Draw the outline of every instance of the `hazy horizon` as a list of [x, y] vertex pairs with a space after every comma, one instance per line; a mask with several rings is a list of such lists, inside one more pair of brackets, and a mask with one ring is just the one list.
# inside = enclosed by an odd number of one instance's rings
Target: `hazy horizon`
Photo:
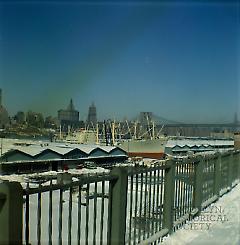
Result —
[[12, 117], [18, 111], [36, 111], [47, 115], [57, 116], [58, 109], [66, 109], [72, 97], [76, 109], [80, 112], [80, 120], [86, 120], [89, 105], [94, 102], [97, 108], [97, 113], [100, 120], [109, 118], [122, 119], [126, 117], [130, 119], [136, 117], [140, 111], [151, 111], [156, 115], [174, 121], [186, 123], [232, 123], [236, 112], [240, 119], [240, 80], [239, 76], [240, 34], [240, 18], [239, 1], [231, 1], [208, 2], [198, 1], [165, 1], [160, 3], [156, 1], [120, 1], [116, 2], [96, 1], [0, 1], [0, 87], [3, 91], [3, 103]]

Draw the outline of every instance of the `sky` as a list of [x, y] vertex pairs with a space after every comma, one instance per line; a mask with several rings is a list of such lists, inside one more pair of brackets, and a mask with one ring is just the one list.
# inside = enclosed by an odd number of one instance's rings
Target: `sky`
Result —
[[9, 1], [0, 1], [0, 87], [3, 91], [3, 102], [10, 115], [14, 115], [17, 111], [36, 111], [48, 115], [57, 116], [57, 110], [67, 108], [71, 97], [82, 121], [86, 119], [89, 105], [94, 101], [99, 119], [111, 119], [134, 118], [142, 111], [152, 111], [155, 115], [179, 122], [194, 123], [218, 123], [233, 122], [235, 113], [240, 117], [240, 8], [239, 1], [49, 1]]

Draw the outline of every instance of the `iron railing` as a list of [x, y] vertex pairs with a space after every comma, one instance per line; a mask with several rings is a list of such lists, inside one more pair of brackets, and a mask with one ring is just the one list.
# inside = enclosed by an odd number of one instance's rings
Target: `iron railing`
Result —
[[[149, 244], [161, 241], [162, 237], [178, 229], [226, 192], [230, 190], [239, 182], [240, 174], [240, 155], [239, 151], [227, 152], [228, 153], [193, 157], [181, 160], [175, 159], [164, 161], [159, 161], [152, 167], [122, 167], [113, 169], [110, 173], [84, 176], [73, 182], [67, 173], [61, 174], [57, 184], [53, 179], [46, 183], [40, 183], [34, 187], [29, 183], [24, 190], [19, 183], [7, 182], [0, 183], [0, 228], [4, 233], [0, 232], [0, 243], [8, 244], [12, 243], [57, 244]], [[22, 212], [24, 212], [24, 217], [22, 222]], [[19, 222], [12, 222], [15, 218]]]
[[174, 218], [174, 229], [176, 229], [182, 224], [183, 220], [183, 219], [187, 219], [189, 218], [189, 214], [192, 212], [193, 208], [193, 197], [194, 181], [195, 169], [193, 165], [198, 164], [198, 160], [194, 159], [196, 160], [190, 159], [192, 160], [178, 161], [176, 162], [175, 167], [175, 183], [174, 190], [175, 188], [174, 203], [174, 209], [173, 211], [174, 215], [173, 220]]
[[151, 237], [155, 234], [161, 231], [163, 227], [163, 217], [164, 189], [164, 185], [165, 169], [170, 168], [166, 165], [162, 165], [158, 164], [151, 168], [141, 169], [132, 169], [128, 171], [128, 187], [127, 218], [126, 237], [125, 241], [129, 244], [134, 243], [138, 243]]
[[28, 244], [33, 241], [39, 244], [43, 243], [54, 244], [72, 244], [73, 240], [75, 244], [87, 244], [91, 240], [90, 244], [106, 244], [107, 238], [106, 220], [108, 220], [109, 207], [108, 203], [109, 191], [109, 182], [117, 178], [113, 176], [104, 174], [105, 175], [83, 176], [80, 180], [68, 183], [58, 184], [54, 184], [52, 179], [47, 187], [40, 184], [35, 188], [30, 188], [29, 183], [24, 191], [25, 201], [24, 207], [25, 213], [24, 223], [25, 229], [23, 241]]

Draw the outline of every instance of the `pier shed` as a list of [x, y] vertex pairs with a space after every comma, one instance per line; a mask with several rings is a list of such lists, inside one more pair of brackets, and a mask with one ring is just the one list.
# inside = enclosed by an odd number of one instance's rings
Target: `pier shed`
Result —
[[187, 137], [187, 138], [170, 139], [167, 143], [165, 149], [165, 153], [170, 155], [187, 154], [190, 152], [196, 153], [200, 152], [219, 151], [224, 151], [233, 150], [234, 146], [234, 142], [233, 139], [220, 139], [208, 138]]
[[25, 152], [17, 149], [12, 149], [2, 155], [1, 158], [1, 162], [7, 162], [24, 161], [32, 161], [34, 159], [33, 156], [28, 153]]
[[85, 152], [77, 148], [73, 148], [75, 149], [72, 149], [68, 152], [64, 154], [64, 158], [67, 159], [75, 159], [88, 157], [88, 154]]
[[94, 149], [90, 152], [89, 156], [92, 157], [102, 157], [107, 156], [110, 154], [108, 152], [98, 147]]
[[47, 160], [56, 159], [60, 159], [62, 158], [62, 154], [58, 153], [60, 152], [54, 151], [51, 149], [47, 149], [45, 150], [44, 150], [38, 154], [37, 153], [34, 157], [34, 159], [39, 160]]
[[0, 158], [0, 172], [4, 173], [25, 172], [44, 171], [53, 170], [55, 171], [63, 169], [74, 168], [78, 165], [90, 160], [94, 162], [99, 166], [105, 165], [110, 166], [114, 163], [119, 162], [124, 162], [127, 158], [127, 153], [123, 150], [117, 147], [95, 145], [73, 144], [50, 143], [46, 144], [32, 144], [13, 144], [5, 147]]

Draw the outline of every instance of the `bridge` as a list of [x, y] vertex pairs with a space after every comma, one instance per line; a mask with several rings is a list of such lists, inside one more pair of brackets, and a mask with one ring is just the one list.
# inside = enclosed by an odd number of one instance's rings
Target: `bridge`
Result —
[[[232, 122], [226, 123], [187, 123], [179, 122], [174, 120], [170, 120], [168, 119], [155, 114], [156, 113], [148, 112], [143, 112], [148, 117], [149, 122], [153, 122], [152, 121], [156, 124], [154, 125], [165, 125], [175, 127], [199, 127], [218, 128], [240, 128], [240, 122], [236, 122], [230, 123]], [[140, 114], [134, 117], [131, 121], [136, 121], [140, 122], [143, 115]], [[147, 118], [146, 117], [146, 120], [147, 122]]]

